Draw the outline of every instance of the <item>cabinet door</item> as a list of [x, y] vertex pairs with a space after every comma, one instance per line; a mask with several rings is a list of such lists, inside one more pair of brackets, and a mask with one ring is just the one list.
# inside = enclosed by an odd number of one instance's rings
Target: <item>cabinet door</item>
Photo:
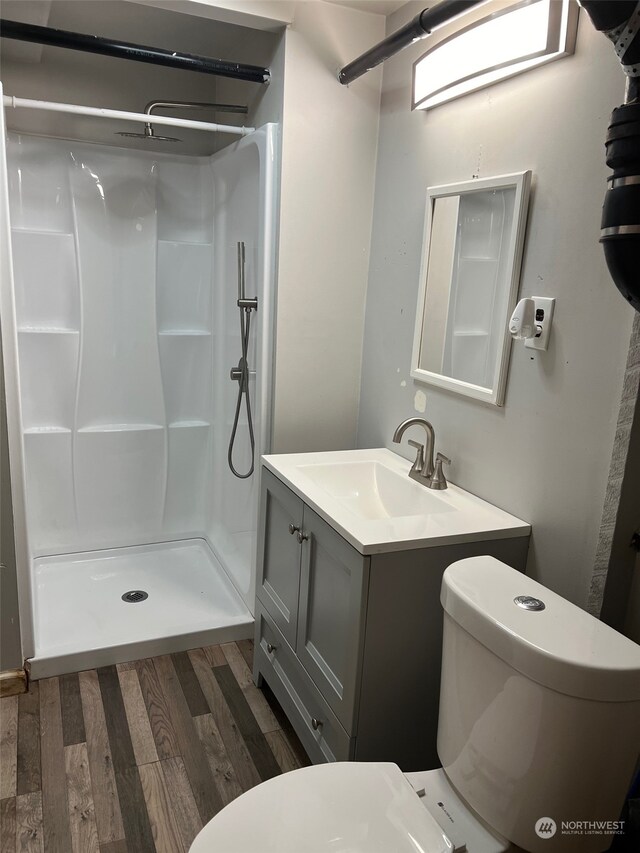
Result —
[[296, 534], [302, 527], [303, 502], [268, 470], [263, 469], [261, 499], [258, 552], [258, 574], [257, 581], [258, 595], [265, 608], [291, 647], [295, 649], [300, 578], [300, 560], [301, 550]]
[[355, 738], [350, 738], [287, 643], [282, 638], [259, 601], [256, 610], [256, 639], [254, 653], [254, 670], [258, 677], [263, 676], [273, 691], [303, 744], [306, 751], [314, 763], [350, 760], [355, 753]]
[[296, 653], [308, 673], [348, 733], [354, 736], [359, 684], [361, 651], [363, 643], [368, 581], [369, 558], [361, 555], [313, 511], [306, 506], [304, 510], [302, 555], [300, 599]]

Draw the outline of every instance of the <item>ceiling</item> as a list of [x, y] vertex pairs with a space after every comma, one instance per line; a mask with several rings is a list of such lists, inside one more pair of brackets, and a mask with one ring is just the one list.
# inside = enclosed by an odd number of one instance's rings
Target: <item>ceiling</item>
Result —
[[324, 0], [328, 2], [362, 11], [372, 12], [386, 16], [393, 13], [406, 4], [407, 0]]

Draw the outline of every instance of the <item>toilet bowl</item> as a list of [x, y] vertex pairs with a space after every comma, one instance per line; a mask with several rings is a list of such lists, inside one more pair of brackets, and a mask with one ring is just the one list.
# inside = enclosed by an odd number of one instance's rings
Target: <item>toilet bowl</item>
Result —
[[401, 853], [454, 853], [496, 853], [520, 849], [536, 853], [600, 853], [610, 846], [640, 750], [640, 647], [536, 582], [488, 556], [454, 562], [444, 573], [441, 600], [445, 611], [438, 748], [442, 769], [404, 774], [395, 764], [342, 762], [299, 769], [262, 783], [228, 805], [200, 831], [189, 853]]
[[511, 849], [507, 841], [492, 835], [470, 812], [451, 789], [442, 770], [403, 774], [397, 765], [389, 763], [340, 762], [303, 768], [268, 780], [237, 798], [204, 827], [193, 843], [189, 853], [334, 853], [450, 853], [467, 850], [476, 853], [502, 853]]

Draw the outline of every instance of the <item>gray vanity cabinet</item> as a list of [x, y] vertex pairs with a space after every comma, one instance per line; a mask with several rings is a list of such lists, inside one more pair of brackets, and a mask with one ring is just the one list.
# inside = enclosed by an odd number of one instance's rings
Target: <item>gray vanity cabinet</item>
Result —
[[438, 767], [436, 744], [442, 640], [442, 610], [439, 599], [442, 574], [450, 562], [487, 553], [523, 572], [528, 548], [528, 535], [363, 555], [269, 470], [263, 467], [260, 505], [254, 679], [259, 686], [265, 679], [293, 725], [312, 761], [354, 760], [396, 762], [405, 771]]
[[362, 556], [329, 525], [269, 471], [262, 469], [261, 532], [259, 542], [258, 597], [267, 614], [273, 621], [345, 730], [351, 731], [357, 707], [357, 689], [364, 628], [369, 559]]

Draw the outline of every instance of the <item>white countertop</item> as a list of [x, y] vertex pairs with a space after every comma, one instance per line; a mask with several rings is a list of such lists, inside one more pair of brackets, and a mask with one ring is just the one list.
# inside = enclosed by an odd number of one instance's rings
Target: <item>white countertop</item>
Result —
[[[385, 448], [356, 450], [268, 455], [262, 457], [263, 465], [282, 481], [362, 554], [366, 555], [476, 541], [522, 537], [530, 534], [531, 528], [528, 523], [449, 483], [447, 490], [434, 491], [408, 478], [411, 462]], [[357, 508], [366, 499], [371, 507], [378, 494], [362, 495], [370, 487], [360, 474], [379, 470], [378, 465], [390, 472], [394, 497], [400, 490], [403, 509], [393, 517], [387, 517], [381, 502], [377, 517], [365, 517]], [[343, 471], [339, 489], [330, 482], [326, 488], [319, 481], [326, 480], [323, 471]], [[413, 514], [421, 502], [430, 507], [427, 512]], [[351, 484], [345, 487], [350, 480], [350, 471], [354, 474]], [[406, 480], [399, 481], [398, 474]]]

